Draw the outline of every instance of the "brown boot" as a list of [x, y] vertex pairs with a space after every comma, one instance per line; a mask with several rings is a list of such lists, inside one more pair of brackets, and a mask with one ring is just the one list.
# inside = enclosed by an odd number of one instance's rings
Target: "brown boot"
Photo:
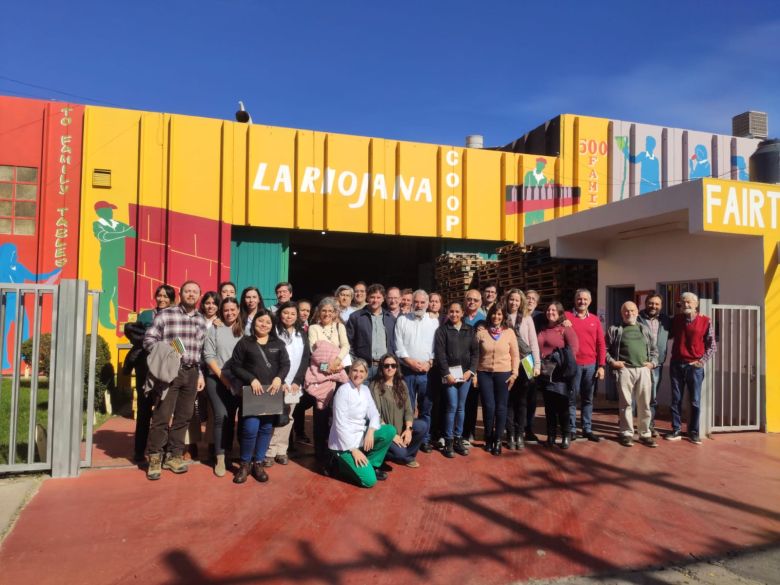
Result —
[[147, 478], [150, 480], [159, 480], [161, 476], [161, 454], [151, 454], [149, 457], [147, 472]]
[[252, 464], [252, 468], [251, 472], [253, 477], [259, 482], [267, 482], [269, 478], [267, 473], [264, 468], [263, 462], [255, 462]]
[[241, 484], [246, 482], [250, 471], [250, 462], [241, 462], [238, 471], [234, 477], [233, 480], [234, 483]]

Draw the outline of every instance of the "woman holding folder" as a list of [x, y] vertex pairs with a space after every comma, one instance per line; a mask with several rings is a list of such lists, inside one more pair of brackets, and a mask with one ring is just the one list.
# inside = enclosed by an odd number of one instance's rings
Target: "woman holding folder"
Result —
[[509, 397], [507, 415], [507, 447], [511, 450], [519, 450], [524, 449], [524, 436], [527, 417], [527, 396], [529, 385], [533, 383], [533, 379], [540, 375], [540, 355], [536, 329], [524, 293], [518, 289], [511, 289], [507, 294], [506, 300], [507, 310], [507, 322], [516, 334], [521, 363], [519, 376], [509, 391]]
[[472, 327], [463, 322], [463, 308], [459, 302], [451, 302], [447, 312], [448, 320], [437, 329], [434, 339], [434, 355], [442, 380], [447, 401], [444, 435], [445, 441], [444, 456], [450, 458], [454, 457], [454, 451], [464, 456], [469, 454], [463, 443], [462, 435], [465, 412], [465, 403], [477, 366], [479, 351]]
[[[265, 392], [276, 394], [281, 388], [290, 368], [290, 362], [285, 343], [278, 338], [274, 329], [270, 312], [263, 309], [258, 309], [251, 323], [251, 335], [246, 336], [237, 343], [232, 355], [231, 368], [234, 375], [257, 396]], [[274, 415], [252, 416], [245, 416], [241, 419], [240, 460], [240, 468], [233, 481], [237, 483], [245, 483], [250, 472], [257, 481], [264, 482], [268, 480], [268, 476], [262, 465], [272, 437]]]

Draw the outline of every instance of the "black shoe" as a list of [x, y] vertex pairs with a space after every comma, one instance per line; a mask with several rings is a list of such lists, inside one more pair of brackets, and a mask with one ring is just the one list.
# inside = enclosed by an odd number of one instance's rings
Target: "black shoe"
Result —
[[249, 475], [250, 467], [250, 463], [246, 462], [241, 462], [238, 471], [233, 479], [233, 483], [240, 484], [245, 483]]
[[462, 456], [468, 456], [469, 452], [464, 445], [462, 437], [457, 437], [454, 439], [454, 443], [453, 447], [454, 451]]
[[576, 431], [571, 431], [569, 434], [570, 442], [574, 443], [577, 439], [577, 435]]
[[601, 441], [603, 439], [602, 438], [594, 433], [589, 431], [590, 432], [583, 433], [583, 437], [587, 439], [589, 441], [597, 443]]
[[483, 448], [486, 452], [491, 452], [493, 448], [495, 441], [490, 437], [486, 436]]
[[267, 473], [264, 468], [263, 462], [254, 462], [252, 465], [251, 473], [254, 478], [259, 482], [267, 482], [269, 478]]
[[532, 444], [536, 444], [540, 442], [538, 437], [531, 431], [527, 431], [525, 434], [524, 438], [524, 442], [527, 443]]
[[564, 436], [560, 445], [561, 449], [569, 449], [571, 444], [572, 438], [571, 440], [571, 435], [564, 435]]
[[524, 441], [522, 436], [518, 436], [516, 439], [515, 448], [515, 450], [524, 450], [525, 446]]
[[496, 441], [493, 445], [490, 451], [491, 455], [496, 456], [500, 456], [502, 451], [502, 446], [500, 441]]
[[376, 479], [379, 481], [384, 481], [388, 479], [388, 473], [380, 468], [373, 468], [375, 469]]
[[420, 447], [420, 451], [424, 453], [430, 453], [433, 451], [433, 447], [431, 443], [427, 442], [424, 442]]
[[508, 438], [507, 443], [507, 449], [509, 450], [513, 450], [517, 449], [517, 440], [514, 436], [510, 435]]
[[448, 458], [454, 458], [455, 456], [453, 447], [454, 439], [445, 439], [445, 445], [442, 451], [443, 455]]
[[698, 433], [692, 432], [690, 433], [689, 434], [689, 439], [692, 443], [700, 445], [702, 442]]
[[634, 442], [633, 441], [633, 437], [629, 435], [621, 435], [619, 439], [619, 442], [622, 446], [627, 447], [633, 447]]
[[548, 433], [548, 436], [546, 440], [545, 445], [548, 447], [554, 447], [556, 443], [556, 434], [554, 433]]
[[677, 441], [681, 440], [682, 434], [683, 433], [679, 430], [674, 430], [670, 433], [665, 435], [664, 438], [666, 440], [673, 441]]

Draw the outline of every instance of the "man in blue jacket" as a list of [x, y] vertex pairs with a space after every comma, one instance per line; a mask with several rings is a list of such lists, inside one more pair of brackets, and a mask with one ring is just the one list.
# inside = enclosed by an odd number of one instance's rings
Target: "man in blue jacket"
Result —
[[658, 351], [657, 364], [651, 373], [652, 379], [651, 400], [650, 404], [651, 414], [651, 431], [654, 438], [660, 436], [655, 429], [655, 419], [657, 403], [657, 392], [661, 381], [667, 350], [667, 345], [671, 328], [671, 320], [669, 316], [662, 313], [663, 298], [658, 294], [654, 293], [646, 297], [644, 309], [638, 314], [638, 321], [648, 328]]
[[352, 357], [365, 359], [369, 366], [369, 379], [373, 379], [377, 371], [381, 357], [386, 353], [396, 353], [395, 337], [395, 330], [396, 318], [382, 306], [385, 298], [385, 288], [380, 284], [372, 284], [367, 290], [367, 303], [365, 307], [351, 314], [346, 325], [346, 329]]

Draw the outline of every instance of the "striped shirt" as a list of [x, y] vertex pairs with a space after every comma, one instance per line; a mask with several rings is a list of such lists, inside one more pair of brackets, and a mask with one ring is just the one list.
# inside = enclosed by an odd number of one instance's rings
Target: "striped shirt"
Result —
[[186, 313], [180, 304], [158, 312], [155, 317], [153, 323], [146, 332], [143, 343], [144, 349], [151, 352], [155, 344], [159, 342], [170, 342], [179, 337], [184, 347], [184, 352], [182, 356], [182, 366], [190, 366], [199, 364], [207, 330], [206, 319], [196, 310]]

